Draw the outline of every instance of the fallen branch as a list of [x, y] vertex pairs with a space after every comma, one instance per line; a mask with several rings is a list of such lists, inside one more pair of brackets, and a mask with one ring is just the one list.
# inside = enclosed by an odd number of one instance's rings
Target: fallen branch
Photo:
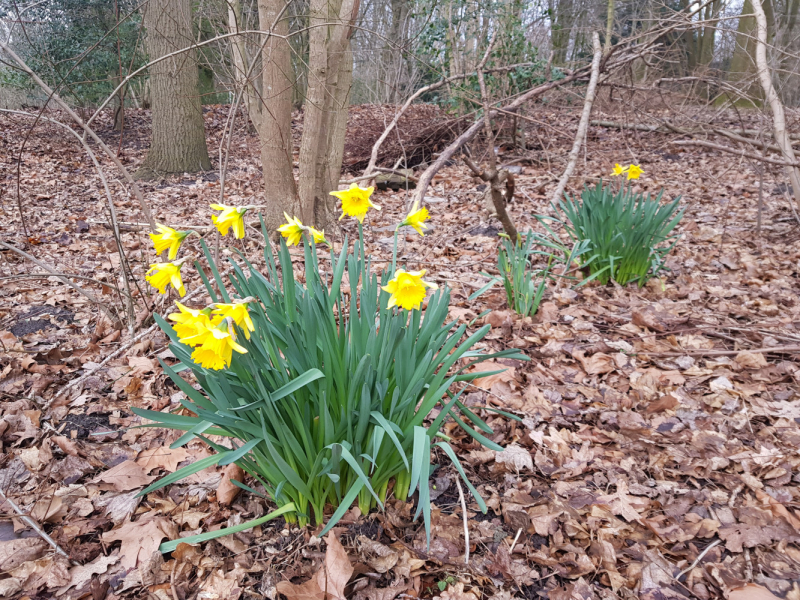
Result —
[[639, 352], [640, 355], [651, 357], [666, 357], [691, 355], [692, 356], [734, 356], [744, 351], [754, 353], [764, 354], [769, 353], [795, 353], [800, 352], [800, 344], [793, 346], [778, 346], [767, 348], [762, 348], [742, 350], [697, 349], [689, 349], [678, 352], [669, 351], [661, 352], [651, 352], [647, 351]]
[[749, 159], [785, 167], [800, 167], [800, 163], [795, 162], [789, 163], [779, 159], [775, 159], [764, 156], [761, 156], [741, 150], [702, 140], [676, 140], [669, 143], [679, 146], [700, 146], [748, 158]]
[[561, 199], [567, 184], [576, 166], [582, 145], [586, 134], [593, 105], [600, 71], [600, 64], [603, 54], [598, 32], [593, 32], [592, 39], [594, 54], [591, 66], [591, 73], [584, 104], [577, 131], [572, 148], [568, 157], [568, 163], [551, 198], [551, 202], [556, 203]]

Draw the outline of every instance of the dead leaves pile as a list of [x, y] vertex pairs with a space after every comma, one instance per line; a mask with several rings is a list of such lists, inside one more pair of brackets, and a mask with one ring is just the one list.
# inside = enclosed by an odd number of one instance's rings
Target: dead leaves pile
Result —
[[[669, 259], [670, 272], [641, 289], [610, 286], [549, 290], [536, 317], [522, 319], [507, 310], [504, 295], [496, 288], [472, 302], [467, 299], [494, 271], [498, 227], [485, 212], [476, 183], [458, 166], [441, 172], [430, 191], [431, 230], [425, 238], [401, 236], [400, 261], [425, 269], [453, 290], [452, 318], [469, 325], [492, 324], [486, 347], [518, 348], [531, 357], [530, 363], [482, 364], [480, 370], [508, 369], [477, 380], [463, 395], [467, 405], [513, 412], [519, 422], [482, 410], [504, 452], [487, 451], [451, 423], [444, 429], [490, 509], [486, 515], [466, 496], [467, 537], [454, 474], [440, 456], [430, 491], [434, 507], [430, 547], [420, 523], [413, 520], [415, 504], [390, 501], [385, 512], [362, 517], [354, 509], [325, 540], [279, 521], [198, 546], [182, 544], [169, 556], [158, 553], [160, 543], [236, 524], [264, 515], [272, 505], [230, 483], [232, 478], [256, 486], [236, 467], [210, 468], [143, 499], [137, 494], [152, 481], [209, 454], [200, 443], [170, 450], [175, 435], [154, 429], [135, 429], [129, 405], [178, 412], [181, 393], [165, 379], [155, 358], [172, 359], [160, 335], [142, 341], [60, 398], [53, 395], [66, 381], [93, 368], [127, 336], [53, 281], [44, 286], [13, 283], [14, 306], [0, 320], [0, 392], [5, 400], [0, 406], [0, 488], [70, 555], [62, 558], [5, 502], [0, 508], [0, 597], [116, 598], [154, 596], [163, 600], [256, 597], [289, 600], [431, 598], [457, 600], [661, 598], [800, 599], [800, 515], [797, 511], [800, 456], [798, 253], [778, 194], [765, 194], [765, 236], [759, 240], [752, 233], [756, 179], [744, 170], [732, 172], [728, 162], [687, 154], [674, 158], [603, 130], [603, 153], [590, 146], [584, 177], [604, 175], [614, 161], [613, 148], [637, 147], [648, 176], [638, 183], [645, 191], [667, 186], [667, 195], [682, 193], [690, 202], [680, 230], [684, 237]], [[117, 267], [104, 252], [111, 233], [83, 220], [84, 214], [50, 201], [80, 190], [60, 189], [56, 176], [37, 179], [27, 174], [24, 182], [42, 198], [32, 200], [41, 236], [37, 250], [78, 271], [113, 280]], [[546, 147], [531, 151], [516, 180], [521, 200], [510, 207], [520, 229], [536, 225], [530, 214], [546, 212]], [[149, 190], [157, 209], [177, 222], [193, 222], [196, 205], [215, 195], [214, 181], [171, 182]], [[385, 193], [379, 199], [384, 208], [366, 230], [375, 261], [390, 257], [393, 225], [405, 209], [403, 193]], [[232, 161], [230, 194], [253, 198], [260, 186], [252, 139], [240, 135], [242, 154]], [[83, 168], [43, 151], [44, 173]], [[138, 232], [128, 232], [123, 241], [137, 261], [146, 255]], [[206, 112], [212, 144], [222, 121], [222, 108]], [[98, 180], [82, 174], [69, 185], [98, 190]], [[134, 205], [122, 203], [123, 220], [138, 221]], [[562, 117], [554, 110], [539, 116], [554, 129]], [[141, 158], [126, 144], [129, 161]]]

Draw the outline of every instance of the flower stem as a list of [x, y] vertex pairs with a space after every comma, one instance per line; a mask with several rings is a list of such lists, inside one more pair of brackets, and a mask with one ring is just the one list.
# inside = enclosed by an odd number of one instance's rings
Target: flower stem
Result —
[[399, 225], [395, 228], [394, 237], [392, 260], [392, 265], [390, 275], [390, 279], [393, 278], [396, 272], [397, 247], [398, 243], [398, 239]]

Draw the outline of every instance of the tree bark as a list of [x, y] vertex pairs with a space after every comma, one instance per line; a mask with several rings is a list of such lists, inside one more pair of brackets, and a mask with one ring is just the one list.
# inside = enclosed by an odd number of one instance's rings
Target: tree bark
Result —
[[[352, 78], [352, 53], [348, 51], [351, 26], [358, 8], [357, 2], [353, 0], [312, 0], [310, 7], [309, 60], [307, 93], [304, 111], [303, 136], [301, 142], [299, 161], [300, 172], [299, 179], [300, 212], [304, 221], [324, 226], [331, 212], [332, 204], [329, 192], [336, 188], [330, 174], [337, 166], [340, 170], [342, 149], [337, 146], [345, 141], [342, 129], [346, 124], [347, 99]], [[336, 140], [337, 148], [330, 146]], [[337, 175], [334, 183], [339, 184]]]
[[[261, 156], [264, 179], [265, 208], [262, 213], [269, 231], [275, 229], [284, 221], [283, 212], [293, 215], [298, 214], [299, 204], [297, 190], [293, 173], [293, 143], [291, 130], [293, 79], [291, 63], [290, 46], [286, 40], [278, 37], [270, 37], [263, 46], [262, 57], [262, 92], [260, 114], [257, 125], [261, 149]], [[279, 36], [286, 36], [289, 31], [289, 20], [283, 16], [284, 0], [258, 0], [260, 27], [262, 31], [270, 31]]]
[[[761, 0], [750, 0], [755, 14], [757, 41], [755, 57], [759, 80], [763, 89], [765, 99], [770, 106], [773, 116], [773, 125], [775, 141], [780, 148], [785, 161], [796, 164], [796, 158], [786, 128], [784, 108], [772, 82], [772, 76], [768, 66], [766, 51], [768, 32], [768, 21]], [[793, 166], [786, 166], [786, 171], [792, 186], [796, 202], [800, 205], [800, 170]]]
[[[190, 50], [151, 66], [150, 71], [152, 114], [152, 127], [151, 146], [137, 176], [148, 177], [155, 173], [177, 173], [207, 170], [211, 168], [206, 143], [202, 110], [198, 90], [199, 79], [195, 50]], [[145, 45], [151, 60], [193, 45], [191, 0], [150, 0], [144, 11], [144, 23], [146, 31]]]

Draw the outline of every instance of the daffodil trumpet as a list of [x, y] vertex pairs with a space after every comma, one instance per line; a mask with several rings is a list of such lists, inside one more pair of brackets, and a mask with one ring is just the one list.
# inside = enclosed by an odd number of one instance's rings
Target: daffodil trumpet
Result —
[[145, 275], [147, 281], [162, 294], [166, 294], [166, 288], [171, 285], [178, 292], [181, 297], [185, 295], [185, 288], [181, 278], [180, 270], [182, 266], [191, 257], [186, 257], [170, 262], [152, 263]]

